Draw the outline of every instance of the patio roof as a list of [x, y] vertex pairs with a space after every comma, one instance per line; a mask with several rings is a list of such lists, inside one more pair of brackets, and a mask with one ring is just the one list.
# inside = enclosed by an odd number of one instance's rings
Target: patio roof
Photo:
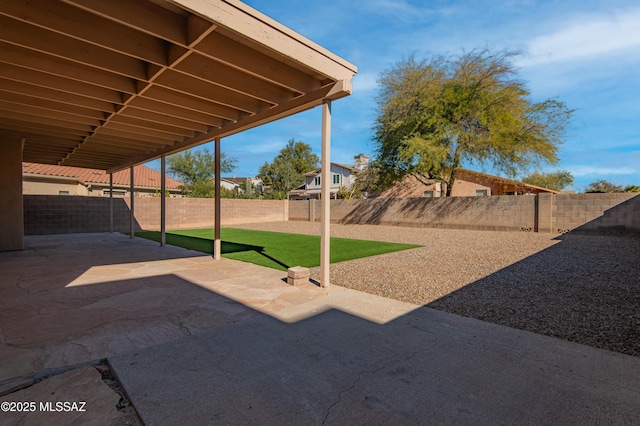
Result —
[[324, 99], [336, 99], [351, 94], [351, 81], [357, 67], [237, 0], [13, 0], [0, 3], [0, 128], [22, 139], [24, 144], [23, 161], [100, 169], [112, 172], [235, 133], [320, 105]]

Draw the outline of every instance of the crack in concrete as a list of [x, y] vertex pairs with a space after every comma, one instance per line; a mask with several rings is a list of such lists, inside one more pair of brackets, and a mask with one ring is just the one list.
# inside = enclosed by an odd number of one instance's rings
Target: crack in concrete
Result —
[[[379, 368], [367, 371], [362, 371], [357, 373], [358, 377], [348, 388], [339, 391], [337, 401], [336, 401], [328, 407], [324, 418], [321, 425], [325, 425], [333, 409], [333, 408], [340, 404], [342, 398], [342, 394], [350, 391], [355, 388], [365, 374], [374, 374], [385, 369], [395, 364], [405, 362], [415, 357], [416, 355], [433, 350], [437, 346], [438, 340], [438, 335], [436, 334], [433, 346], [419, 351], [415, 351], [402, 359], [390, 360], [386, 362]], [[424, 330], [419, 330], [424, 332]], [[426, 332], [432, 334], [434, 333]], [[416, 328], [420, 328], [416, 326]]]

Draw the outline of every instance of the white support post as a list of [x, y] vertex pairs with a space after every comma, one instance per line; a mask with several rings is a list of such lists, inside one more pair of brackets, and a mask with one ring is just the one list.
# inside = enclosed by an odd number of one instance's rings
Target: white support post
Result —
[[215, 214], [214, 247], [214, 260], [221, 260], [221, 203], [220, 199], [221, 177], [221, 161], [220, 142], [220, 138], [215, 138], [215, 189]]
[[164, 154], [161, 158], [161, 213], [160, 217], [161, 225], [160, 223], [161, 233], [161, 238], [160, 245], [165, 247], [166, 241], [166, 200], [165, 196], [166, 188], [166, 163]]
[[113, 175], [111, 172], [109, 175], [110, 201], [109, 199], [110, 222], [110, 232], [113, 233], [114, 231], [114, 214], [113, 193]]
[[321, 251], [320, 266], [321, 286], [327, 288], [330, 286], [330, 198], [331, 171], [330, 152], [331, 130], [331, 100], [325, 99], [322, 105], [322, 136], [321, 193]]
[[135, 221], [134, 212], [134, 168], [132, 165], [130, 168], [130, 238], [132, 239], [134, 238], [135, 224], [134, 226]]

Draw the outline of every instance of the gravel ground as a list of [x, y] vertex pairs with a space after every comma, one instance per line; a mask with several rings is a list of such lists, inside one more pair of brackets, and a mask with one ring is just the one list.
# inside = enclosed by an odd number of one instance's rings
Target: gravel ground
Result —
[[[567, 234], [560, 236], [540, 233], [452, 230], [363, 225], [333, 225], [331, 236], [419, 244], [425, 247], [339, 263], [331, 265], [331, 281], [338, 285], [478, 319], [635, 356], [640, 356], [640, 239], [636, 236], [592, 236]], [[233, 226], [241, 228], [319, 235], [319, 223], [297, 222], [279, 222]], [[320, 278], [316, 267], [311, 273], [314, 278]]]

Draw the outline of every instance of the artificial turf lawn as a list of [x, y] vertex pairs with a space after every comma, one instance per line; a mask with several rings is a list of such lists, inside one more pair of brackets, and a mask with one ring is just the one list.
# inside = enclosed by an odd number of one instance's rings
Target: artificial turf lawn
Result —
[[[229, 228], [222, 228], [221, 232], [222, 246], [222, 255], [227, 258], [253, 263], [259, 265], [282, 270], [295, 266], [314, 267], [320, 265], [320, 237], [307, 235]], [[332, 237], [330, 241], [331, 255], [329, 260], [333, 263], [419, 247], [419, 245], [403, 244], [373, 241], [338, 238]], [[214, 228], [206, 229], [182, 230], [171, 231], [166, 233], [166, 243], [209, 254], [213, 253]], [[135, 232], [136, 236], [156, 241], [160, 241], [160, 233], [155, 231]]]

